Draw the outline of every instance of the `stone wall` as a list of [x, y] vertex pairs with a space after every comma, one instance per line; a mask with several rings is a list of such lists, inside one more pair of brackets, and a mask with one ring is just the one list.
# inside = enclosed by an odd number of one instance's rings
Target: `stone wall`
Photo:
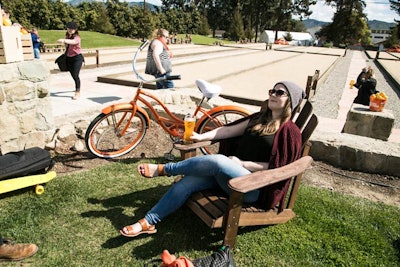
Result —
[[20, 62], [5, 64], [0, 64], [0, 147], [0, 153], [4, 154], [11, 151], [17, 151], [34, 146], [43, 147], [53, 138], [54, 130], [54, 123], [49, 96], [50, 92], [50, 85], [49, 81], [50, 77], [50, 72], [45, 61], [38, 60]]
[[310, 154], [315, 160], [319, 160], [340, 168], [357, 171], [387, 175], [399, 176], [400, 172], [400, 143], [387, 142], [377, 139], [356, 135], [344, 133], [335, 133], [323, 132], [316, 130], [311, 137], [310, 140], [312, 144]]
[[395, 119], [393, 113], [387, 109], [383, 109], [383, 111], [379, 112], [372, 111], [366, 106], [358, 104], [353, 104], [347, 115], [346, 121], [343, 129], [343, 133], [345, 133], [368, 137], [385, 141], [387, 141], [391, 135], [394, 124]]

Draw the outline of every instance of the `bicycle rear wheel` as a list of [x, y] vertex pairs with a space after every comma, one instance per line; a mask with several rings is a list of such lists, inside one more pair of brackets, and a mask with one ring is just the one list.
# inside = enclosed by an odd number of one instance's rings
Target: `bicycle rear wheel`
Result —
[[[214, 129], [232, 122], [247, 116], [250, 114], [244, 112], [240, 110], [228, 109], [229, 110], [224, 110], [216, 112], [212, 114], [200, 125], [198, 129], [198, 133], [204, 133]], [[219, 144], [218, 142], [209, 146], [201, 147], [200, 150], [203, 154], [217, 154], [219, 150]]]
[[88, 151], [94, 155], [101, 158], [115, 158], [127, 154], [137, 146], [138, 146], [145, 136], [148, 125], [146, 118], [139, 110], [134, 115], [131, 109], [123, 109], [107, 114], [100, 114], [92, 121], [87, 130], [85, 136], [85, 141]]

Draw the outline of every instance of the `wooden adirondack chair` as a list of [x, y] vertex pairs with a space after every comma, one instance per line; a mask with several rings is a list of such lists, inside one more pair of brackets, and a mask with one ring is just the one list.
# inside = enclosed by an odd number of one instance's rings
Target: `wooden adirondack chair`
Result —
[[[308, 140], [318, 123], [316, 115], [312, 113], [312, 104], [306, 100], [301, 110], [293, 119], [302, 132], [303, 150], [302, 157], [294, 162], [279, 168], [255, 172], [250, 174], [229, 180], [229, 186], [232, 190], [229, 197], [222, 193], [215, 190], [205, 190], [194, 194], [187, 200], [186, 205], [197, 215], [211, 228], [224, 228], [224, 245], [234, 246], [239, 226], [271, 225], [285, 223], [296, 216], [293, 210], [301, 178], [303, 173], [312, 163], [312, 159], [308, 154], [310, 147]], [[249, 204], [243, 203], [243, 195], [248, 192], [257, 189], [262, 189], [269, 185], [286, 180], [292, 178], [292, 182], [287, 194], [287, 199], [282, 211], [277, 207], [273, 209], [267, 210], [258, 202]], [[186, 158], [192, 156], [195, 149], [203, 146], [210, 145], [210, 141], [196, 143], [191, 145], [176, 145], [177, 149], [181, 150], [183, 157]]]

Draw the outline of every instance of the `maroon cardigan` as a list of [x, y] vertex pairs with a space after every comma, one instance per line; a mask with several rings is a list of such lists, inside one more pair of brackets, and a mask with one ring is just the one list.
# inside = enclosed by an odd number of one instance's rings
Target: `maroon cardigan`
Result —
[[[269, 169], [278, 168], [293, 162], [301, 157], [302, 145], [302, 140], [301, 131], [293, 121], [289, 120], [280, 127], [275, 135], [269, 163]], [[268, 186], [261, 196], [262, 200], [265, 204], [267, 209], [274, 208], [279, 202], [279, 211], [283, 210], [284, 203], [286, 195], [291, 179], [289, 179], [272, 185]]]

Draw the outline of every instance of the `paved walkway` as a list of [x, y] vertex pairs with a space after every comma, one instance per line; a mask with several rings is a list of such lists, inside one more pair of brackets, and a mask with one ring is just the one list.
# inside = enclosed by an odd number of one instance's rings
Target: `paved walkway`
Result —
[[[225, 46], [203, 46], [191, 45], [173, 46], [174, 58], [173, 57], [174, 74], [181, 74], [182, 80], [175, 82], [177, 89], [182, 91], [189, 90], [194, 93], [198, 91], [194, 85], [195, 80], [200, 78], [219, 84], [224, 88], [221, 94], [253, 100], [261, 101], [267, 98], [267, 90], [273, 86], [276, 81], [288, 79], [305, 86], [307, 76], [313, 74], [317, 68], [321, 71], [321, 82], [345, 50], [339, 49], [331, 49], [315, 47], [279, 47], [266, 51], [264, 44], [245, 45], [241, 48]], [[129, 62], [137, 48], [128, 49], [124, 48], [101, 52], [100, 63], [108, 66], [97, 68], [89, 68], [89, 64], [95, 64], [92, 57], [86, 59], [87, 66], [81, 71], [82, 89], [82, 97], [76, 101], [70, 100], [74, 90], [74, 85], [69, 73], [55, 73], [51, 75], [51, 101], [55, 117], [61, 121], [71, 114], [85, 116], [86, 112], [92, 112], [92, 117], [96, 116], [103, 106], [106, 106], [113, 102], [119, 102], [128, 100], [134, 95], [135, 87], [96, 82], [99, 76], [106, 77], [112, 76], [127, 81], [135, 81], [136, 79], [132, 71], [132, 66]], [[340, 133], [345, 121], [347, 113], [358, 90], [344, 90], [343, 95], [339, 104], [339, 115], [337, 119], [320, 118], [319, 130]], [[365, 64], [361, 51], [354, 51], [350, 66], [346, 84], [356, 77]], [[55, 55], [43, 54], [41, 59], [46, 59], [51, 69], [57, 67], [53, 64]], [[145, 52], [139, 55], [137, 67], [140, 73], [143, 73]], [[396, 128], [389, 140], [400, 143], [400, 132]], [[399, 61], [392, 60], [396, 69], [392, 70], [388, 65], [388, 72], [400, 73], [397, 65]], [[116, 66], [115, 62], [122, 62]], [[160, 91], [154, 93], [165, 93]], [[115, 65], [110, 65], [113, 61]]]

